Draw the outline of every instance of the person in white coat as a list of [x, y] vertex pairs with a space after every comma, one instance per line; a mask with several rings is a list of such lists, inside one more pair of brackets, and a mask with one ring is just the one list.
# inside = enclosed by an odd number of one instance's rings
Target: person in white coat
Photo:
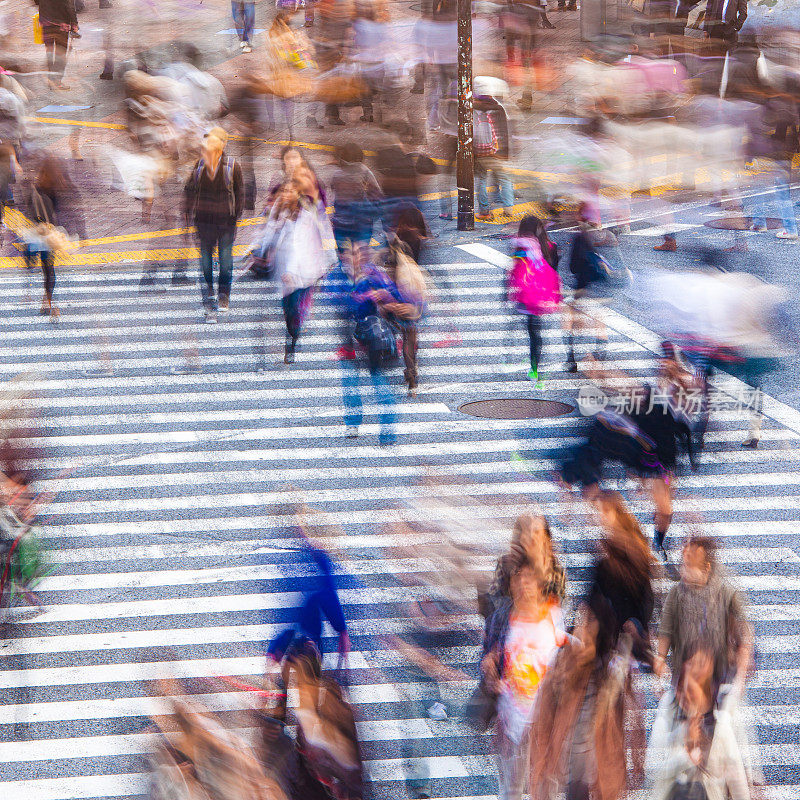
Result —
[[750, 800], [750, 788], [733, 720], [729, 712], [730, 700], [715, 688], [713, 655], [709, 650], [700, 648], [686, 661], [676, 688], [665, 694], [659, 706], [648, 746], [646, 761], [646, 771], [652, 786], [652, 800], [736, 800]]
[[270, 212], [262, 238], [262, 250], [269, 250], [273, 275], [280, 285], [283, 309], [287, 331], [284, 363], [294, 363], [296, 345], [301, 329], [310, 309], [314, 286], [338, 261], [336, 254], [332, 228], [319, 194], [316, 179], [309, 168], [298, 168], [282, 188]]

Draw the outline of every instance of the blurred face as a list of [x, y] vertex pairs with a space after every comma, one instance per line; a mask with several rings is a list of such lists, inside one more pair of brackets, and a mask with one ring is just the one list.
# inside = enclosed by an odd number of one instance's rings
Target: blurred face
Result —
[[596, 504], [598, 519], [602, 527], [609, 531], [615, 531], [617, 519], [617, 511], [615, 506], [611, 503], [601, 499]]
[[292, 181], [283, 186], [281, 193], [281, 200], [283, 205], [290, 208], [296, 206], [299, 200], [299, 195], [297, 187]]
[[541, 598], [542, 592], [541, 584], [534, 570], [529, 567], [525, 567], [514, 576], [512, 583], [512, 590], [515, 606], [520, 606], [525, 607], [537, 604]]
[[681, 578], [687, 585], [698, 588], [705, 586], [708, 582], [710, 572], [710, 568], [705, 551], [699, 547], [688, 546], [684, 548], [681, 569]]
[[203, 157], [206, 162], [214, 164], [218, 161], [222, 153], [222, 149], [219, 142], [210, 137], [205, 143], [203, 147]]
[[283, 163], [286, 174], [291, 177], [296, 169], [302, 163], [302, 158], [300, 154], [297, 150], [292, 149], [286, 152], [283, 157]]
[[528, 559], [537, 570], [539, 574], [543, 574], [546, 569], [550, 553], [550, 543], [546, 531], [544, 518], [536, 517], [531, 526], [523, 531], [520, 537], [520, 543], [525, 552]]
[[703, 650], [698, 650], [688, 661], [686, 666], [687, 672], [691, 679], [703, 685], [710, 679], [713, 671], [714, 663], [710, 652]]
[[713, 669], [713, 660], [710, 653], [706, 651], [698, 651], [686, 662], [681, 683], [681, 703], [686, 711], [693, 714], [701, 714], [707, 710], [709, 703], [708, 687], [710, 686]]

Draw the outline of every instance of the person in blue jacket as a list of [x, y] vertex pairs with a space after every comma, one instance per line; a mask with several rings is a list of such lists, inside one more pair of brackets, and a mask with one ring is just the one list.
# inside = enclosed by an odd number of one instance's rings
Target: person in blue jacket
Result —
[[325, 551], [313, 545], [302, 530], [298, 529], [305, 542], [299, 551], [299, 564], [307, 569], [311, 576], [304, 578], [303, 600], [296, 610], [295, 619], [291, 627], [274, 637], [267, 647], [267, 656], [279, 664], [293, 651], [305, 647], [309, 642], [314, 645], [321, 659], [324, 652], [322, 630], [326, 620], [339, 636], [338, 651], [343, 656], [349, 651], [349, 641], [346, 622], [339, 598], [331, 559]]
[[360, 247], [354, 250], [354, 284], [350, 286], [343, 282], [337, 301], [341, 318], [344, 344], [338, 352], [342, 368], [342, 379], [346, 434], [348, 438], [356, 438], [363, 419], [363, 409], [360, 390], [359, 355], [364, 356], [378, 402], [382, 407], [379, 444], [385, 446], [394, 444], [395, 397], [384, 369], [387, 362], [397, 354], [396, 334], [387, 321], [393, 317], [387, 307], [404, 302], [397, 288], [384, 271], [368, 261]]

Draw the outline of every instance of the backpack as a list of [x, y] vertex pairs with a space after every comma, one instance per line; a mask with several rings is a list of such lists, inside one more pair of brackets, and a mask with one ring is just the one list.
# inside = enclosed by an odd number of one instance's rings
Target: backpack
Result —
[[[222, 157], [223, 178], [226, 189], [228, 193], [229, 205], [229, 212], [231, 217], [236, 217], [236, 201], [233, 177], [236, 160], [224, 155]], [[200, 189], [200, 180], [206, 165], [202, 157], [198, 162], [193, 173], [192, 180], [192, 184], [194, 188], [194, 205], [196, 207]]]
[[365, 347], [371, 364], [381, 365], [397, 357], [397, 343], [395, 333], [385, 319], [378, 315], [370, 315], [356, 322], [354, 333], [354, 337], [358, 343]]
[[499, 150], [499, 141], [494, 124], [489, 113], [485, 111], [477, 110], [474, 113], [473, 138], [473, 151], [476, 156], [491, 156], [496, 154]]
[[538, 242], [531, 240], [525, 243], [515, 256], [509, 279], [509, 298], [534, 314], [540, 315], [555, 312], [561, 300], [560, 288], [558, 275], [543, 257]]

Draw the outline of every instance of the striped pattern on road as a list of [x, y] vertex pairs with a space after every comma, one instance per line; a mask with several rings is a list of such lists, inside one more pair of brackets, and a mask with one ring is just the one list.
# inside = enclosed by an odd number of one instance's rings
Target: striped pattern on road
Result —
[[[566, 352], [555, 320], [545, 333], [545, 358], [553, 365], [540, 391], [525, 381], [527, 348], [522, 326], [502, 308], [501, 272], [508, 258], [493, 248], [474, 244], [450, 251], [451, 260], [431, 268], [438, 289], [421, 332], [421, 398], [400, 403], [396, 446], [378, 447], [380, 408], [364, 375], [365, 420], [358, 440], [344, 439], [336, 315], [327, 289], [319, 292], [294, 366], [280, 364], [283, 333], [275, 291], [261, 283], [236, 283], [230, 313], [215, 327], [203, 325], [197, 287], [171, 287], [140, 295], [137, 272], [60, 273], [56, 293], [63, 321], [51, 326], [25, 301], [26, 276], [7, 272], [0, 283], [0, 371], [7, 379], [24, 371], [17, 390], [34, 392], [42, 431], [31, 442], [49, 448], [44, 470], [56, 495], [42, 519], [56, 571], [39, 586], [43, 611], [17, 607], [2, 647], [4, 703], [0, 708], [0, 788], [12, 800], [141, 797], [147, 792], [146, 755], [156, 741], [148, 717], [165, 709], [150, 693], [153, 679], [181, 677], [192, 697], [232, 723], [249, 699], [213, 679], [236, 675], [255, 683], [263, 670], [263, 642], [290, 622], [292, 606], [309, 579], [297, 557], [298, 540], [285, 511], [297, 502], [310, 502], [309, 522], [340, 531], [329, 542], [342, 574], [342, 598], [353, 644], [349, 676], [369, 773], [382, 797], [406, 796], [404, 762], [415, 768], [425, 754], [436, 798], [488, 798], [496, 791], [491, 739], [473, 736], [457, 721], [434, 722], [423, 713], [430, 700], [425, 684], [410, 680], [385, 635], [404, 631], [405, 603], [424, 594], [412, 576], [430, 574], [430, 562], [400, 551], [406, 542], [376, 526], [404, 515], [425, 522], [423, 477], [445, 478], [441, 495], [458, 502], [466, 493], [478, 500], [468, 507], [472, 542], [484, 548], [474, 565], [487, 570], [506, 545], [513, 516], [535, 503], [549, 515], [568, 571], [571, 605], [585, 586], [599, 530], [583, 505], [566, 506], [549, 478], [553, 469], [582, 434], [585, 422], [578, 414], [533, 421], [474, 419], [457, 411], [466, 400], [506, 396], [573, 400], [584, 379], [559, 371]], [[798, 425], [775, 404], [777, 420], [767, 419], [761, 450], [741, 451], [748, 422], [740, 411], [721, 411], [709, 433], [700, 471], [679, 480], [673, 543], [692, 530], [698, 512], [723, 546], [722, 560], [749, 598], [758, 638], [759, 668], [749, 687], [771, 798], [800, 798], [796, 734], [800, 715], [800, 563], [795, 540], [800, 511]], [[610, 322], [609, 362], [633, 378], [654, 376], [653, 340], [618, 316]], [[477, 640], [463, 637], [444, 650], [448, 662], [470, 678], [444, 687], [445, 701], [455, 709], [474, 686]], [[649, 532], [652, 509], [621, 472], [608, 481], [624, 491]], [[464, 631], [477, 631], [481, 620], [472, 614], [462, 619]], [[415, 756], [405, 759], [403, 742], [419, 742]], [[391, 378], [400, 391], [400, 369]]]

